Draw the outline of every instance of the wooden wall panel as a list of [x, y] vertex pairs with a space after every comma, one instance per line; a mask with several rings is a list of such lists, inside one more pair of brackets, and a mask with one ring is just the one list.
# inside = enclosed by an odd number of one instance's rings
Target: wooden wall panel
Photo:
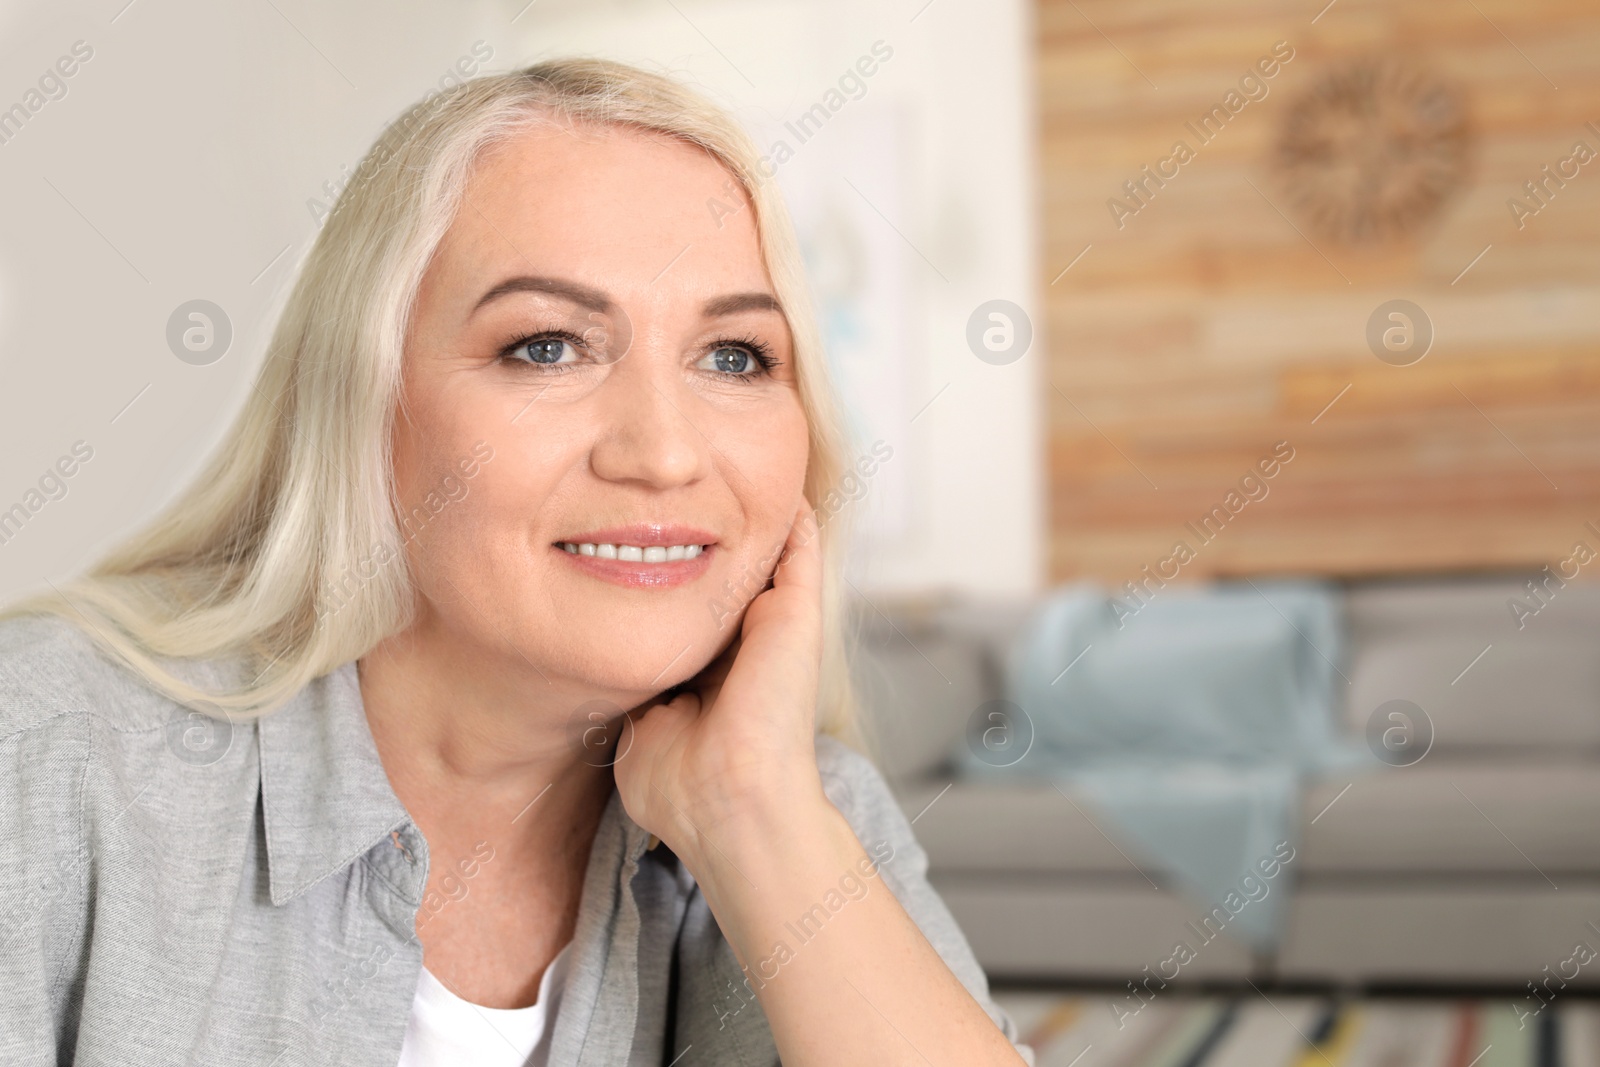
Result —
[[[1579, 538], [1600, 548], [1600, 468], [1600, 158], [1580, 167], [1520, 229], [1507, 204], [1547, 165], [1569, 157], [1577, 140], [1600, 152], [1600, 7], [1591, 0], [1337, 0], [1333, 5], [1232, 0], [1039, 0], [1038, 13], [1040, 132], [1052, 579], [1093, 576], [1121, 585], [1186, 541], [1195, 553], [1180, 575], [1310, 573], [1336, 576], [1537, 566], [1565, 557]], [[1450, 93], [1466, 113], [1467, 148], [1455, 191], [1411, 233], [1360, 243], [1323, 233], [1293, 204], [1301, 187], [1273, 160], [1295, 102], [1335, 70], [1382, 57]], [[1427, 357], [1406, 367], [1381, 362], [1367, 347], [1367, 320], [1377, 306], [1397, 297], [1415, 301], [1430, 318], [1436, 335]], [[1295, 54], [1208, 144], [1188, 128], [1282, 40]], [[1206, 544], [1186, 525], [1211, 509], [1280, 440], [1295, 456]], [[1119, 228], [1106, 203], [1182, 138], [1195, 154]], [[1347, 145], [1328, 167], [1381, 140], [1367, 136]]]

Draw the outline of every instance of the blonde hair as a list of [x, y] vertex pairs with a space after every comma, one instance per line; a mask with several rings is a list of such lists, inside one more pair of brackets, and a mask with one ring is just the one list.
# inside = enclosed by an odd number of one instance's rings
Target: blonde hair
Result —
[[[482, 150], [540, 119], [638, 128], [671, 136], [707, 152], [731, 172], [751, 201], [764, 261], [792, 333], [799, 395], [811, 430], [805, 492], [814, 509], [846, 470], [846, 441], [792, 224], [754, 144], [730, 114], [668, 77], [603, 59], [565, 59], [480, 78], [429, 95], [388, 126], [359, 164], [312, 246], [279, 318], [253, 391], [217, 454], [193, 484], [151, 524], [63, 588], [14, 603], [1, 614], [50, 613], [66, 617], [163, 693], [182, 703], [211, 702], [235, 718], [266, 714], [314, 679], [363, 654], [412, 621], [415, 595], [394, 513], [390, 433], [400, 392], [403, 344], [413, 300], [431, 256], [460, 208], [470, 167]], [[828, 515], [818, 532], [824, 563], [824, 648], [817, 715], [820, 731], [860, 744], [846, 657], [840, 569], [845, 515]], [[168, 659], [207, 659], [241, 656], [241, 682], [222, 691], [198, 687], [174, 672]], [[385, 549], [397, 562], [360, 583], [357, 597], [325, 612], [326, 594]]]

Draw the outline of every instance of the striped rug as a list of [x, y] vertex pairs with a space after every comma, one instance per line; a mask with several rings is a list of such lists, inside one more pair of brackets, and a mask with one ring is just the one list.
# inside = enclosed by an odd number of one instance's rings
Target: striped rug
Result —
[[[1122, 998], [1084, 993], [1059, 994], [1001, 989], [994, 996], [1012, 1016], [1035, 1051], [1037, 1067], [1600, 1067], [1600, 1002], [1572, 998], [1555, 1001], [1538, 1014], [1521, 1019], [1511, 997], [1484, 1000], [1340, 999], [1284, 995], [1213, 996], [1161, 995], [1120, 1020], [1112, 1005], [1128, 1006]], [[1530, 1002], [1515, 1000], [1526, 1011]]]

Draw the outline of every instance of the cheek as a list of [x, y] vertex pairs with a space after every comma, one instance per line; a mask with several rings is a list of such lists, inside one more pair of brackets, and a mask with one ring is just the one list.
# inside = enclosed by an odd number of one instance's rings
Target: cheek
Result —
[[[449, 472], [458, 492], [454, 501], [437, 492], [432, 499], [441, 506], [406, 545], [419, 590], [430, 604], [429, 613], [452, 631], [473, 635], [476, 642], [494, 648], [532, 619], [548, 615], [547, 590], [551, 565], [546, 545], [539, 542], [539, 517], [561, 494], [562, 465], [568, 458], [555, 442], [538, 434], [518, 433], [520, 425], [498, 433], [468, 433], [433, 452], [431, 474], [424, 474], [421, 483]], [[492, 446], [492, 458], [477, 463], [475, 473], [467, 477], [457, 465], [477, 440]]]
[[460, 389], [431, 405], [413, 404], [412, 420], [396, 443], [395, 464], [402, 538], [424, 588], [432, 592], [449, 591], [443, 576], [463, 591], [482, 582], [484, 573], [501, 569], [483, 566], [486, 557], [527, 556], [531, 520], [543, 508], [566, 461], [562, 435], [554, 426], [535, 425], [525, 418], [513, 424], [495, 397], [476, 397]]
[[[582, 446], [567, 447], [565, 438], [557, 433], [475, 432], [470, 431], [453, 439], [448, 449], [440, 448], [432, 458], [433, 500], [444, 501], [433, 528], [436, 554], [452, 554], [439, 564], [483, 572], [483, 558], [515, 556], [524, 563], [534, 546], [530, 539], [539, 525], [537, 519], [560, 494], [563, 478], [574, 462], [582, 462]], [[453, 488], [453, 498], [442, 491], [445, 484]], [[482, 453], [492, 450], [487, 460]]]
[[809, 435], [805, 416], [797, 400], [769, 416], [743, 423], [736, 437], [734, 449], [719, 445], [738, 473], [727, 475], [727, 482], [740, 501], [754, 540], [782, 544], [804, 487], [809, 455]]

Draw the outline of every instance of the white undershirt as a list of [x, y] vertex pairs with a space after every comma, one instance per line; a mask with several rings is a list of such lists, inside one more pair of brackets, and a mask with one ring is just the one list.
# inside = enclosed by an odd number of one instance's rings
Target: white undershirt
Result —
[[497, 1009], [476, 1005], [455, 995], [424, 967], [420, 975], [400, 1055], [399, 1067], [458, 1067], [461, 1063], [479, 1067], [546, 1067], [550, 1042], [549, 1020], [555, 1015], [564, 982], [570, 942], [544, 971], [535, 1005], [518, 1009]]

